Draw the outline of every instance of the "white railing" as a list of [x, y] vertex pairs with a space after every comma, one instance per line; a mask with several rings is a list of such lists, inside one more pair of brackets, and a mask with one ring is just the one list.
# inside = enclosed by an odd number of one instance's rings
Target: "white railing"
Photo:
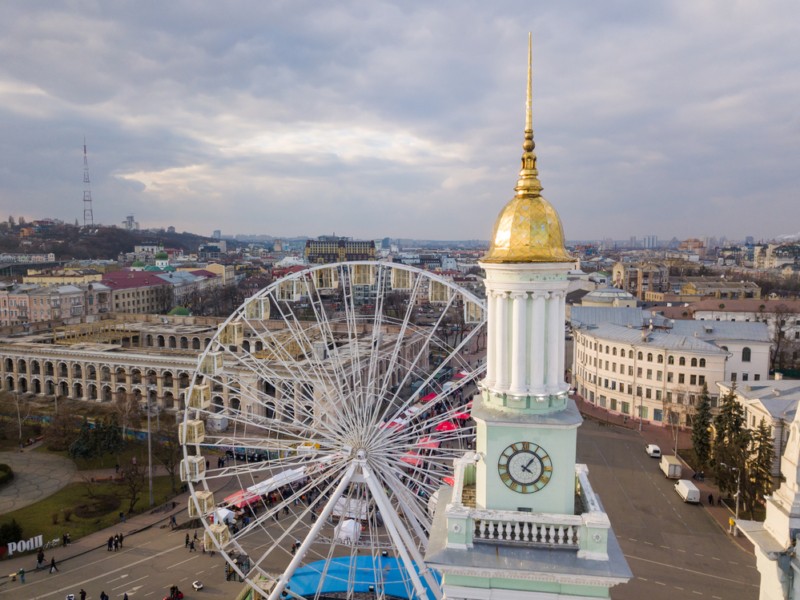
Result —
[[556, 549], [577, 550], [579, 558], [594, 560], [608, 560], [607, 546], [610, 529], [609, 519], [589, 482], [587, 466], [580, 464], [575, 465], [575, 491], [581, 497], [582, 510], [581, 514], [558, 514], [474, 508], [462, 504], [462, 490], [469, 473], [474, 472], [474, 464], [482, 458], [479, 454], [468, 453], [453, 462], [455, 467], [453, 493], [446, 509], [448, 540], [447, 547], [465, 549], [481, 543], [489, 543], [543, 547]]
[[[571, 519], [567, 516], [562, 516], [558, 519], [553, 519], [548, 515], [513, 512], [507, 512], [471, 510], [470, 515], [474, 524], [473, 537], [473, 543], [488, 542], [502, 542], [553, 547], [577, 547], [579, 543], [579, 532], [582, 521], [580, 516], [576, 516]], [[565, 517], [570, 521], [565, 523]]]

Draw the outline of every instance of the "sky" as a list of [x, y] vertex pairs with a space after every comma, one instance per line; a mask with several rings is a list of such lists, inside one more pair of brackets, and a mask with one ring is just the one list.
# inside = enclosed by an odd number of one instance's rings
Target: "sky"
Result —
[[83, 143], [86, 138], [94, 223], [119, 224], [131, 213], [143, 228], [174, 226], [179, 232], [297, 236], [341, 235], [357, 238], [488, 239], [496, 216], [514, 194], [524, 126], [528, 31], [533, 35], [533, 122], [543, 194], [560, 214], [568, 240], [722, 236], [763, 240], [800, 233], [800, 4], [795, 0], [684, 0], [488, 1], [482, 0], [312, 2], [304, 0], [39, 1], [3, 0], [0, 10], [0, 215], [84, 221]]

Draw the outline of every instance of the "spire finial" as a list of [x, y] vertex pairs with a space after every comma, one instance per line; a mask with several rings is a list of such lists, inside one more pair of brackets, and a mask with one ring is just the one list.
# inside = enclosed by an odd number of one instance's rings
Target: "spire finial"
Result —
[[532, 36], [529, 31], [528, 50], [528, 57], [526, 103], [525, 125], [523, 147], [522, 166], [515, 190], [519, 196], [525, 194], [538, 196], [542, 189], [536, 166], [535, 144], [533, 139], [532, 116]]
[[528, 59], [527, 82], [526, 116], [525, 129], [526, 134], [529, 130], [532, 136], [532, 35], [529, 31], [528, 48]]

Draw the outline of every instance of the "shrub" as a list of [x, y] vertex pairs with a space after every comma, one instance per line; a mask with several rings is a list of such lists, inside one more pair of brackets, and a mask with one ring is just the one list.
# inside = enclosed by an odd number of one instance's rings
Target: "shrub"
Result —
[[15, 542], [23, 538], [23, 531], [20, 525], [16, 521], [14, 518], [11, 522], [0, 525], [0, 545], [5, 545], [11, 542]]
[[0, 464], [0, 486], [1, 486], [13, 480], [14, 475], [13, 471], [9, 465], [5, 464]]

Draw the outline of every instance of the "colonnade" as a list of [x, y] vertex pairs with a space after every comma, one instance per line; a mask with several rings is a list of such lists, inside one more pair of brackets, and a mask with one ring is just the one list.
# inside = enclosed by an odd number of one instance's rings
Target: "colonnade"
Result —
[[487, 361], [487, 373], [483, 384], [496, 393], [518, 396], [542, 396], [563, 393], [564, 384], [565, 290], [531, 291], [518, 290], [510, 291], [487, 289], [488, 328]]

